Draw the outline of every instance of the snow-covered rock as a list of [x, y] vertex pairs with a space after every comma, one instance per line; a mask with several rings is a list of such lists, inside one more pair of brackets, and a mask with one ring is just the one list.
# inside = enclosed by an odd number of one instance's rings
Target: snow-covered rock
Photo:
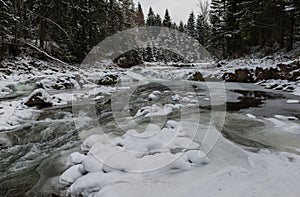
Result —
[[84, 175], [82, 174], [86, 172], [85, 171], [83, 167], [83, 165], [79, 164], [81, 165], [77, 165], [73, 166], [65, 171], [60, 177], [59, 182], [60, 180], [60, 183], [68, 185], [73, 183], [79, 178]]
[[30, 96], [26, 99], [24, 100], [24, 104], [29, 107], [36, 107], [40, 108], [51, 107], [53, 105], [51, 96], [43, 89], [36, 89], [38, 90], [33, 91]]

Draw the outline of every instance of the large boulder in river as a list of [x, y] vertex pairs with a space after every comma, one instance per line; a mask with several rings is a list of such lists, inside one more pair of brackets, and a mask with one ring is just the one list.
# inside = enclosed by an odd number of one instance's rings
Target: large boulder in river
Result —
[[143, 63], [143, 62], [138, 52], [134, 50], [132, 50], [122, 55], [115, 60], [114, 61], [119, 67], [124, 68], [131, 68], [131, 67], [139, 65]]
[[118, 75], [114, 74], [109, 74], [107, 75], [106, 75], [102, 77], [97, 81], [96, 82], [97, 85], [113, 85], [118, 83], [120, 79]]
[[38, 89], [33, 92], [32, 93], [24, 102], [25, 105], [29, 107], [33, 107], [42, 108], [49, 107], [53, 106], [52, 100], [50, 95], [43, 89]]

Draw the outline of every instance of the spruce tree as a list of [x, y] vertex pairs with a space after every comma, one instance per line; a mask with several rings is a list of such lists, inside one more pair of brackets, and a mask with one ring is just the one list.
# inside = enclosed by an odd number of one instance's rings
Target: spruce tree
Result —
[[180, 32], [185, 32], [184, 23], [181, 21], [180, 21], [178, 29]]
[[172, 26], [172, 21], [170, 16], [169, 13], [168, 9], [166, 9], [164, 19], [162, 24], [164, 27], [171, 28]]
[[191, 12], [188, 19], [186, 31], [188, 35], [193, 36], [191, 37], [195, 38], [197, 37], [196, 30], [195, 21], [195, 17], [194, 12]]
[[162, 26], [162, 20], [160, 15], [158, 14], [156, 14], [155, 19], [155, 26]]
[[227, 57], [226, 47], [225, 32], [226, 25], [225, 27], [226, 7], [226, 0], [212, 0], [210, 10], [210, 19], [212, 26], [212, 35], [210, 41], [210, 47], [216, 56], [223, 58]]
[[150, 6], [149, 11], [147, 16], [146, 25], [149, 26], [155, 26], [156, 18], [152, 8]]
[[136, 12], [136, 22], [137, 26], [138, 26], [140, 27], [145, 25], [144, 13], [143, 12], [142, 7], [139, 1]]

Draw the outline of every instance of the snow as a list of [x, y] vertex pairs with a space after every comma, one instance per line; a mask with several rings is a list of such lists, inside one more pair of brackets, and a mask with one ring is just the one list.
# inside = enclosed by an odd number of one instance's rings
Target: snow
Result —
[[148, 106], [144, 107], [137, 112], [135, 116], [136, 117], [144, 116], [147, 117], [152, 116], [156, 116], [160, 115], [162, 116], [167, 115], [176, 110], [180, 109], [183, 106], [179, 104], [165, 104], [163, 108], [157, 105], [153, 104], [152, 106]]
[[[104, 135], [95, 135], [86, 139], [82, 147], [86, 151], [88, 150], [87, 156], [83, 161], [83, 169], [89, 173], [80, 176], [81, 168], [76, 165], [67, 170], [62, 176], [69, 174], [70, 182], [75, 180], [68, 189], [68, 194], [72, 196], [120, 196], [124, 197], [145, 196], [172, 196], [176, 197], [187, 196], [195, 197], [202, 196], [243, 196], [250, 197], [259, 194], [266, 196], [294, 196], [300, 192], [297, 182], [300, 177], [299, 165], [300, 156], [290, 153], [262, 150], [256, 153], [244, 151], [238, 146], [221, 137], [210, 153], [206, 154], [199, 150], [199, 144], [187, 137], [180, 137], [182, 128], [181, 123], [172, 120], [167, 122], [165, 129], [151, 123], [142, 134], [134, 130], [129, 130], [121, 137], [115, 137], [115, 140], [110, 140]], [[290, 121], [291, 117], [277, 116], [266, 121], [271, 121], [284, 128], [289, 124], [285, 121]], [[136, 154], [145, 151], [153, 154]], [[171, 150], [180, 151], [172, 154]], [[172, 143], [165, 143], [171, 139]], [[74, 170], [74, 174], [69, 173]], [[280, 125], [277, 121], [282, 122]]]
[[300, 83], [299, 85], [295, 90], [295, 95], [296, 95], [300, 96]]
[[79, 164], [81, 165], [77, 165], [73, 166], [64, 172], [60, 177], [60, 183], [65, 184], [71, 184], [75, 182], [76, 180], [82, 176], [83, 176], [84, 170], [83, 165]]
[[[114, 183], [127, 180], [133, 181], [130, 177], [135, 175], [138, 172], [152, 172], [164, 174], [175, 171], [184, 171], [191, 170], [193, 166], [203, 166], [209, 164], [211, 160], [205, 153], [199, 150], [200, 145], [195, 142], [188, 137], [182, 137], [181, 127], [179, 123], [174, 121], [168, 121], [167, 127], [162, 129], [158, 126], [153, 124], [148, 125], [142, 133], [132, 130], [127, 131], [122, 137], [116, 137], [115, 140], [108, 140], [108, 137], [104, 135], [94, 135], [89, 137], [83, 142], [82, 151], [87, 152], [85, 156], [77, 152], [71, 154], [70, 161], [75, 165], [66, 170], [60, 177], [60, 182], [71, 185], [68, 191], [71, 195], [87, 194], [100, 191], [105, 187]], [[83, 175], [84, 172], [89, 172], [85, 175]], [[175, 149], [177, 153], [172, 153]]]
[[280, 120], [298, 120], [298, 118], [290, 116], [289, 117], [280, 115], [275, 115], [274, 117]]
[[32, 120], [38, 113], [38, 111], [34, 109], [26, 107], [27, 106], [22, 105], [23, 100], [18, 100], [16, 101], [2, 101], [0, 104], [0, 130], [10, 130], [15, 128], [23, 124], [24, 124], [24, 122]]
[[174, 101], [180, 101], [180, 96], [176, 94], [177, 95], [175, 95], [170, 98]]
[[151, 93], [148, 97], [149, 100], [157, 100], [158, 98], [156, 95], [152, 94]]
[[255, 116], [251, 114], [246, 114], [247, 117], [252, 119], [256, 119], [256, 116]]
[[299, 104], [300, 102], [299, 100], [287, 100], [286, 103], [289, 104]]
[[85, 160], [87, 156], [84, 155], [78, 152], [75, 152], [71, 154], [70, 157], [70, 163], [74, 165], [79, 164], [81, 164], [83, 160]]

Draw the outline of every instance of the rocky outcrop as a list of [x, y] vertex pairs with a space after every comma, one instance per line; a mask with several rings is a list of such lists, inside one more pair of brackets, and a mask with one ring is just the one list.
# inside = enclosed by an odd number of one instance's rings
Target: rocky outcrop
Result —
[[36, 89], [24, 102], [24, 104], [29, 107], [31, 107], [44, 108], [53, 106], [52, 100], [50, 95], [43, 89]]
[[274, 79], [275, 80], [281, 80], [296, 81], [300, 79], [300, 65], [299, 61], [293, 61], [293, 62], [277, 64], [275, 68], [264, 68], [258, 67], [254, 70], [244, 69], [236, 69], [234, 73], [230, 72], [225, 73], [222, 78], [226, 81], [229, 82], [245, 82], [243, 83], [256, 82], [266, 80]]
[[97, 85], [113, 85], [118, 83], [120, 79], [118, 75], [113, 74], [109, 74], [107, 75], [106, 75], [102, 77], [97, 81], [96, 82]]

